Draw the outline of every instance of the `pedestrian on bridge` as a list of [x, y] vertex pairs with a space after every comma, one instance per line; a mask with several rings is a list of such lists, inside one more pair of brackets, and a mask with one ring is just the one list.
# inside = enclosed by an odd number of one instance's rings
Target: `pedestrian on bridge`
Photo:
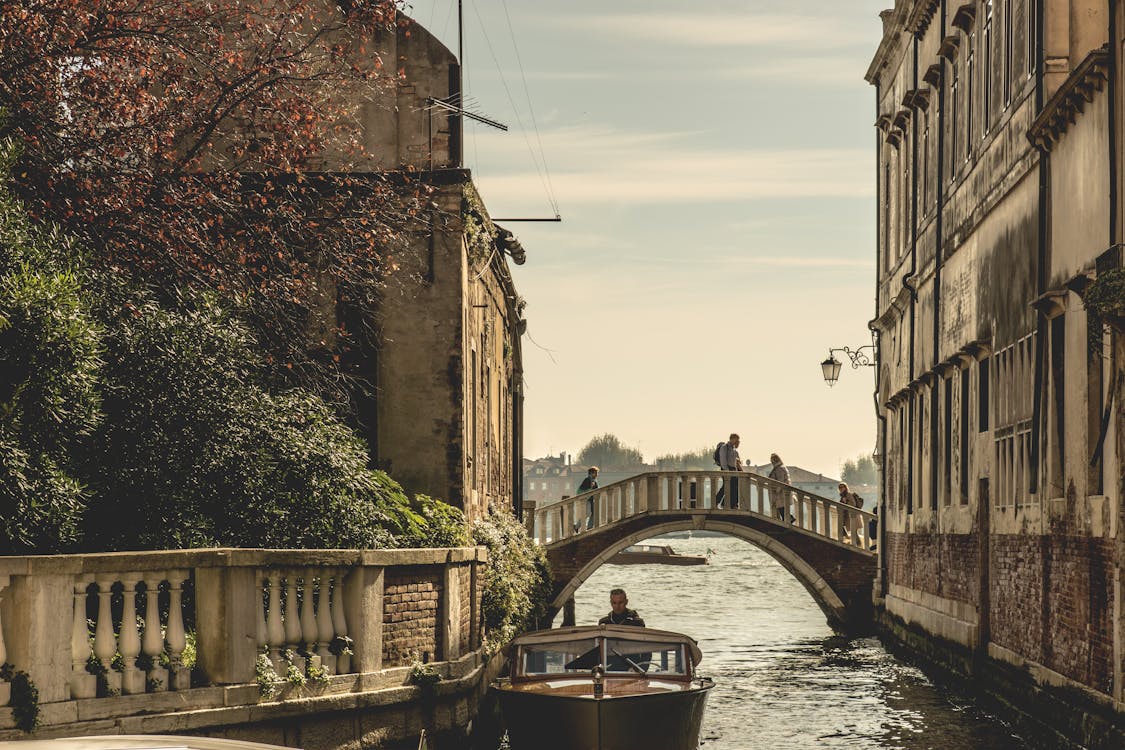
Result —
[[846, 538], [850, 538], [852, 521], [852, 515], [849, 511], [844, 510], [843, 506], [848, 506], [862, 509], [863, 505], [863, 501], [861, 497], [854, 492], [850, 491], [848, 484], [844, 482], [840, 482], [838, 486], [839, 494], [839, 501], [842, 507], [838, 510], [841, 514], [844, 533]]
[[[794, 517], [789, 509], [790, 499], [788, 490], [777, 490], [770, 488], [771, 497], [777, 497], [774, 506], [776, 515], [780, 520], [785, 521], [787, 515], [790, 522], [794, 522]], [[790, 484], [790, 474], [788, 469], [780, 458], [778, 454], [772, 452], [770, 459], [772, 466], [768, 478], [786, 485]]]
[[[600, 470], [598, 466], [590, 466], [587, 471], [587, 475], [578, 487], [578, 494], [591, 491], [598, 488], [597, 478]], [[586, 529], [589, 530], [593, 528], [594, 520], [594, 496], [591, 496], [586, 499], [587, 510]]]
[[[731, 433], [728, 442], [722, 444], [718, 447], [719, 461], [719, 466], [722, 471], [743, 471], [743, 465], [738, 450], [740, 443], [740, 436], [736, 433]], [[736, 510], [739, 506], [738, 478], [731, 478], [725, 481], [716, 496], [716, 507], [722, 508], [728, 494], [726, 488], [730, 488], [729, 494], [730, 508]]]

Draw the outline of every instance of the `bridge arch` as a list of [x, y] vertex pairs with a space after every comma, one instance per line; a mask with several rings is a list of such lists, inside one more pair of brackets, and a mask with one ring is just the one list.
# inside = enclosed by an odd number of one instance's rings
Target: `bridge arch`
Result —
[[581, 585], [598, 569], [625, 548], [654, 536], [686, 530], [704, 530], [724, 533], [752, 544], [770, 555], [801, 583], [824, 613], [830, 625], [836, 629], [842, 629], [850, 619], [847, 605], [818, 571], [796, 552], [776, 538], [754, 528], [742, 524], [706, 518], [705, 519], [671, 520], [635, 531], [610, 543], [581, 567], [558, 591], [551, 604], [551, 613], [560, 611]]

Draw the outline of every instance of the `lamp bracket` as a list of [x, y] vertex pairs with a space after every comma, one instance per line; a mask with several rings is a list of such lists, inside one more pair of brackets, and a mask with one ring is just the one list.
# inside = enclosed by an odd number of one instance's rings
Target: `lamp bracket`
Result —
[[[857, 369], [863, 366], [870, 366], [874, 367], [875, 363], [873, 359], [875, 348], [873, 344], [870, 344], [859, 347], [854, 350], [848, 347], [834, 348], [829, 348], [830, 358], [837, 352], [841, 352], [848, 357], [853, 369]], [[869, 350], [870, 354], [865, 351]]]

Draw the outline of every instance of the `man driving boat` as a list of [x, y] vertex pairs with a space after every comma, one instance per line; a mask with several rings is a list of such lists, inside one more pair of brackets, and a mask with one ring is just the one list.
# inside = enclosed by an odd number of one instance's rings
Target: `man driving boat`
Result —
[[628, 600], [626, 593], [623, 588], [613, 588], [610, 593], [610, 599], [611, 609], [610, 613], [598, 621], [598, 625], [621, 625], [641, 627], [645, 627], [645, 622], [635, 610], [627, 608]]

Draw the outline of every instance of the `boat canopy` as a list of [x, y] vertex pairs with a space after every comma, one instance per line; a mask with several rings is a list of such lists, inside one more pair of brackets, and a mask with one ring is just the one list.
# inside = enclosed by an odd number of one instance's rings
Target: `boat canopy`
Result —
[[650, 643], [654, 645], [683, 644], [693, 667], [702, 660], [702, 654], [695, 640], [680, 633], [649, 628], [615, 625], [594, 625], [562, 628], [532, 632], [519, 636], [503, 648], [504, 655], [511, 658], [516, 647], [529, 646], [544, 646], [555, 643], [575, 642], [584, 640], [605, 639], [635, 643]]

